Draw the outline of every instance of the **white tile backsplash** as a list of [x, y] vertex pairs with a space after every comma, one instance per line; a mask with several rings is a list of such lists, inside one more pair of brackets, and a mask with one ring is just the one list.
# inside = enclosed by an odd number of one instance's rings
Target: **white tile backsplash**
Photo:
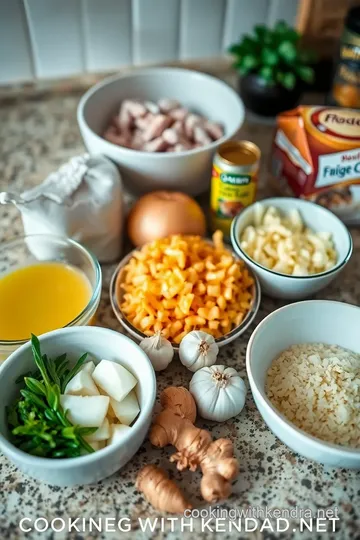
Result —
[[84, 33], [85, 45], [85, 61], [87, 71], [93, 72], [110, 71], [124, 65], [130, 65], [132, 62], [131, 39], [132, 34], [131, 27], [131, 0], [83, 0]]
[[228, 46], [246, 33], [250, 33], [255, 24], [264, 23], [273, 24], [280, 18], [294, 24], [299, 0], [0, 0], [0, 84], [28, 81], [33, 79], [64, 78], [87, 72], [114, 71], [124, 65], [158, 63], [178, 60], [213, 58], [224, 55]]
[[298, 3], [298, 0], [271, 0], [269, 8], [268, 19], [268, 25], [274, 25], [277, 20], [284, 20], [290, 24], [295, 26]]
[[231, 43], [238, 40], [245, 34], [250, 33], [254, 25], [268, 22], [267, 20], [270, 1], [268, 0], [227, 0], [227, 7], [224, 28], [224, 39], [223, 43], [225, 51]]
[[74, 75], [84, 71], [83, 36], [81, 9], [81, 0], [24, 0], [25, 4], [34, 56], [35, 73], [38, 78], [54, 78]]
[[151, 63], [156, 62], [164, 62], [178, 58], [179, 14], [180, 0], [133, 0], [133, 60], [135, 64]]
[[0, 0], [0, 84], [30, 80], [33, 76], [31, 53], [30, 43], [23, 4], [21, 0]]
[[180, 29], [180, 47], [179, 56], [183, 59], [213, 57], [220, 56], [222, 52], [222, 45], [223, 27], [225, 15], [226, 0], [181, 0]]

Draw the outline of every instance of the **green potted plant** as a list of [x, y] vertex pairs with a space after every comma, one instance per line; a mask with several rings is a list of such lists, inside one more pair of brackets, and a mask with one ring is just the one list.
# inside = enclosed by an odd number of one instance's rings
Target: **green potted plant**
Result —
[[258, 114], [269, 116], [273, 116], [282, 111], [290, 109], [297, 105], [307, 84], [311, 84], [314, 79], [314, 70], [311, 65], [314, 61], [313, 52], [302, 49], [300, 45], [300, 34], [284, 21], [279, 21], [272, 29], [262, 25], [255, 26], [253, 34], [244, 36], [241, 41], [232, 45], [228, 50], [235, 58], [233, 66], [240, 74], [239, 89], [246, 107]]

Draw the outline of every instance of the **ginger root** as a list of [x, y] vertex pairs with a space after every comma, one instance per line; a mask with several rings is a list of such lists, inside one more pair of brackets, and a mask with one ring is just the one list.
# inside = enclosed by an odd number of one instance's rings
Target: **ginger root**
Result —
[[187, 501], [178, 487], [173, 481], [169, 479], [167, 473], [162, 469], [154, 465], [146, 465], [139, 473], [136, 482], [136, 488], [143, 493], [145, 497], [155, 509], [168, 512], [177, 513], [184, 513], [185, 510], [192, 508], [191, 504]]
[[215, 503], [230, 496], [231, 491], [231, 482], [238, 474], [239, 470], [238, 463], [233, 454], [233, 446], [231, 441], [227, 439], [220, 439], [213, 441], [209, 432], [193, 425], [196, 415], [196, 405], [189, 391], [181, 387], [168, 387], [161, 393], [160, 400], [163, 409], [154, 420], [149, 437], [152, 444], [158, 447], [163, 447], [171, 443], [178, 451], [170, 457], [170, 461], [176, 462], [179, 470], [189, 469], [194, 472], [199, 466], [203, 474], [201, 482], [201, 493], [206, 502]]

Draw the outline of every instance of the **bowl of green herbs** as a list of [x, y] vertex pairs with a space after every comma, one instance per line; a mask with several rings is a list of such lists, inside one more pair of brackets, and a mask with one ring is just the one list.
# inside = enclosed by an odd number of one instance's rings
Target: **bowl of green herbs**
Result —
[[[150, 360], [138, 345], [124, 335], [108, 329], [88, 326], [59, 329], [39, 337], [33, 336], [31, 340], [12, 353], [0, 369], [0, 450], [24, 472], [49, 484], [63, 486], [92, 483], [111, 475], [131, 459], [143, 442], [150, 424], [156, 393], [156, 379]], [[134, 424], [120, 439], [98, 451], [88, 439], [98, 428], [90, 425], [84, 427], [74, 423], [62, 404], [62, 397], [67, 386], [90, 359], [96, 365], [103, 359], [120, 364], [137, 379], [136, 392], [140, 412]]]

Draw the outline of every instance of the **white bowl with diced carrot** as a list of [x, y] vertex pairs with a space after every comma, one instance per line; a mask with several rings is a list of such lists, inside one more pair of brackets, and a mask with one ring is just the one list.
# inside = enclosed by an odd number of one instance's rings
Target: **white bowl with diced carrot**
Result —
[[[73, 457], [44, 457], [27, 452], [17, 446], [19, 440], [14, 437], [12, 424], [9, 424], [9, 409], [20, 396], [20, 388], [29, 388], [16, 381], [26, 373], [37, 371], [30, 342], [23, 345], [8, 357], [7, 362], [0, 368], [0, 450], [23, 472], [39, 480], [52, 485], [65, 486], [95, 483], [111, 475], [123, 467], [135, 454], [144, 440], [151, 422], [156, 393], [156, 380], [154, 371], [150, 361], [144, 351], [129, 338], [112, 330], [98, 327], [73, 327], [53, 331], [42, 335], [39, 339], [41, 354], [51, 358], [57, 358], [67, 352], [70, 367], [87, 351], [89, 355], [78, 374], [73, 377], [61, 393], [60, 401], [67, 418], [72, 424], [85, 428], [92, 426], [93, 433], [83, 436], [85, 442], [80, 455]], [[129, 394], [131, 398], [131, 406], [123, 406], [116, 410], [117, 403], [122, 403]], [[86, 445], [91, 445], [93, 452], [86, 451]], [[78, 376], [84, 372], [84, 376]]]
[[[113, 275], [110, 285], [110, 299], [114, 313], [125, 330], [138, 341], [159, 331], [172, 343], [174, 350], [178, 351], [180, 340], [193, 329], [204, 331], [212, 335], [219, 347], [226, 345], [241, 335], [252, 323], [259, 308], [261, 297], [260, 285], [256, 276], [223, 242], [218, 233], [214, 233], [214, 242], [201, 237], [176, 235], [147, 244], [131, 252], [120, 262]], [[158, 263], [160, 271], [154, 277], [151, 273], [157, 272], [154, 268]], [[169, 259], [168, 253], [174, 253], [173, 259]], [[174, 295], [173, 285], [179, 289]], [[142, 266], [146, 270], [142, 276]]]

